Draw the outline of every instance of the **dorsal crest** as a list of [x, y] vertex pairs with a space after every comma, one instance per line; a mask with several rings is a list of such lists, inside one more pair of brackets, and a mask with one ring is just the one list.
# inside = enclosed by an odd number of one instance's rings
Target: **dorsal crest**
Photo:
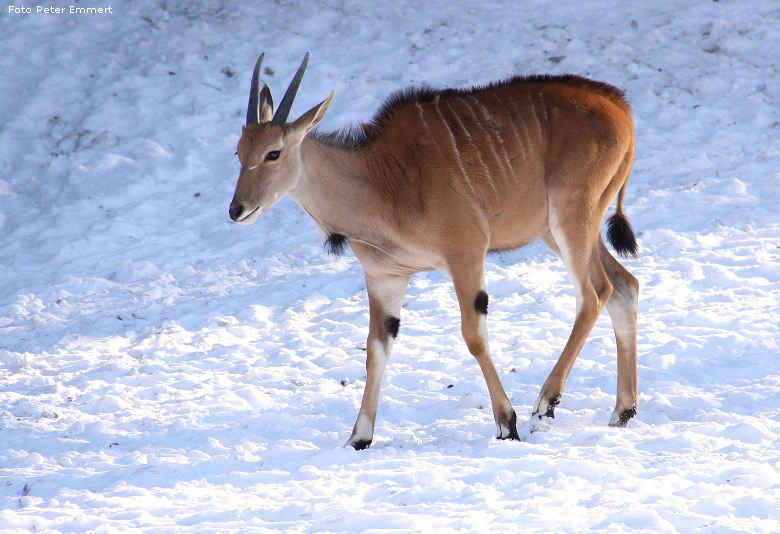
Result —
[[501, 88], [522, 87], [532, 84], [557, 85], [575, 88], [584, 88], [609, 99], [625, 109], [629, 107], [621, 90], [609, 84], [592, 80], [572, 74], [562, 75], [541, 75], [517, 76], [483, 85], [460, 89], [450, 88], [438, 89], [430, 86], [410, 87], [392, 93], [382, 104], [369, 122], [350, 126], [334, 132], [324, 132], [316, 131], [314, 134], [317, 139], [329, 145], [347, 149], [359, 149], [368, 146], [382, 135], [393, 117], [410, 106], [424, 105], [453, 98], [472, 96], [479, 98], [480, 94]]

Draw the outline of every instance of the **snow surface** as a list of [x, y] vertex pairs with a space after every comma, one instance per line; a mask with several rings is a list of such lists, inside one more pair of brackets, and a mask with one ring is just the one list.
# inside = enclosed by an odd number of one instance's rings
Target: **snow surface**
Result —
[[[780, 530], [780, 74], [780, 5], [775, 1], [532, 2], [442, 0], [346, 1], [145, 0], [105, 4], [83, 1], [73, 5], [114, 8], [103, 16], [0, 13], [0, 532], [393, 532], [776, 532]], [[638, 153], [625, 204], [642, 246], [639, 258], [623, 262], [642, 283], [639, 331], [639, 416], [623, 430], [608, 428], [616, 380], [615, 343], [607, 314], [603, 314], [576, 364], [552, 426], [522, 442], [497, 442], [484, 380], [462, 341], [453, 290], [445, 275], [437, 272], [414, 276], [404, 303], [401, 332], [386, 374], [374, 445], [364, 452], [345, 447], [362, 393], [368, 315], [363, 276], [355, 257], [329, 258], [315, 225], [287, 198], [248, 229], [229, 223], [227, 210], [239, 169], [234, 153], [245, 111], [251, 68], [259, 51], [267, 51], [265, 77], [278, 99], [306, 50], [313, 54], [292, 115], [301, 113], [336, 89], [325, 129], [367, 119], [391, 91], [413, 84], [465, 87], [516, 74], [572, 72], [625, 88], [635, 113]], [[489, 327], [496, 366], [521, 419], [525, 419], [572, 326], [575, 299], [563, 265], [539, 244], [488, 257]]]

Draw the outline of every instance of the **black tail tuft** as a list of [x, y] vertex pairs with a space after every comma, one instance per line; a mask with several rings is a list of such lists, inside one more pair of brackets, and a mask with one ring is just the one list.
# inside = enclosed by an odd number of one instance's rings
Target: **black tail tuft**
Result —
[[622, 212], [619, 211], [608, 219], [607, 238], [610, 243], [619, 255], [624, 256], [636, 256], [638, 249], [636, 238], [630, 223], [626, 217]]

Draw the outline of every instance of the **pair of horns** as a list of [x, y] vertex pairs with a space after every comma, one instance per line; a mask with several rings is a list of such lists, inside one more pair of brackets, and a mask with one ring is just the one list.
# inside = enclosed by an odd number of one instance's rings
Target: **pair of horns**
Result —
[[[262, 116], [266, 116], [266, 107], [269, 113], [273, 108], [270, 90], [265, 83], [260, 90], [259, 85], [260, 72], [265, 53], [261, 53], [254, 68], [251, 84], [248, 108], [247, 110], [246, 125], [258, 124]], [[309, 58], [308, 51], [291, 82], [270, 122], [274, 125], [285, 125]]]

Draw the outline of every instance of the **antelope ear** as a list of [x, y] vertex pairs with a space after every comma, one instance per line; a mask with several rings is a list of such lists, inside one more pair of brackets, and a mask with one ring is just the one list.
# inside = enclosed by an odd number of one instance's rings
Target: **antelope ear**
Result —
[[291, 131], [302, 138], [306, 135], [321, 121], [331, 102], [334, 95], [333, 89], [325, 100], [308, 111], [291, 124]]
[[273, 101], [270, 90], [267, 84], [264, 84], [262, 89], [259, 94], [258, 100], [259, 104], [258, 109], [258, 122], [260, 123], [271, 122], [273, 115]]

